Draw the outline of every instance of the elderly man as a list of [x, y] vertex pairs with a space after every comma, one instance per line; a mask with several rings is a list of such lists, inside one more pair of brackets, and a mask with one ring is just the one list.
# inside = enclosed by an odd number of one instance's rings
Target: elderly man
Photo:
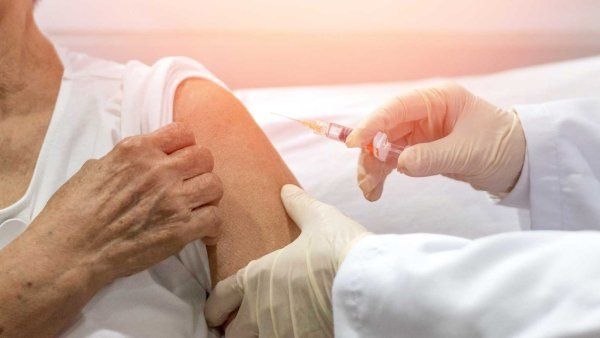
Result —
[[[176, 58], [162, 60], [150, 67], [134, 62], [122, 65], [56, 49], [38, 29], [32, 16], [34, 0], [0, 0], [0, 191], [0, 336], [137, 337], [209, 337], [203, 314], [206, 292], [210, 287], [209, 258], [213, 281], [223, 279], [251, 260], [284, 245], [296, 236], [297, 231], [279, 201], [279, 190], [284, 183], [295, 183], [295, 179], [240, 102], [204, 68], [191, 60]], [[220, 231], [219, 244], [207, 255], [203, 242], [214, 243]]]

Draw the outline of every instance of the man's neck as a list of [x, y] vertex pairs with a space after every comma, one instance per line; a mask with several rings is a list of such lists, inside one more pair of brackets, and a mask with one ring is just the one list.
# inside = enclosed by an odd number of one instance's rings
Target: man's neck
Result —
[[18, 5], [12, 6], [8, 4], [8, 8], [4, 8], [0, 18], [0, 67], [0, 122], [11, 115], [38, 111], [45, 106], [53, 103], [61, 81], [63, 69], [59, 58], [50, 42], [44, 37], [35, 24], [31, 11], [27, 11]]

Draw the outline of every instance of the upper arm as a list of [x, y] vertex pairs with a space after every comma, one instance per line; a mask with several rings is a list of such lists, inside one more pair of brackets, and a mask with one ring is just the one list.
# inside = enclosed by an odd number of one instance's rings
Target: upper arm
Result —
[[219, 205], [224, 219], [221, 236], [216, 247], [208, 248], [213, 281], [221, 280], [243, 267], [250, 261], [281, 247], [292, 241], [300, 232], [286, 214], [280, 199], [280, 190], [283, 185], [289, 183], [297, 184], [296, 180], [279, 155], [240, 101], [229, 91], [207, 80], [193, 79], [182, 83], [176, 93], [174, 107], [174, 120], [188, 124], [194, 131], [198, 145], [205, 146], [211, 150], [215, 159], [215, 172], [223, 182], [225, 194]]

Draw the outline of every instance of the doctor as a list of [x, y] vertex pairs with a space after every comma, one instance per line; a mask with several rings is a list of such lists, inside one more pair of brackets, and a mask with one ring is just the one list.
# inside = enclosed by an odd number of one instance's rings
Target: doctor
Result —
[[288, 246], [251, 263], [244, 269], [215, 287], [206, 307], [206, 318], [212, 326], [222, 325], [237, 308], [239, 312], [226, 329], [227, 337], [325, 337], [334, 335], [341, 337], [600, 337], [600, 231], [573, 232], [569, 230], [597, 230], [600, 226], [600, 100], [584, 99], [517, 107], [513, 110], [501, 110], [454, 84], [444, 84], [397, 97], [368, 118], [348, 139], [347, 146], [362, 147], [369, 143], [377, 131], [383, 130], [396, 142], [410, 145], [395, 162], [379, 163], [366, 152], [361, 155], [358, 174], [359, 184], [367, 199], [376, 201], [381, 195], [385, 178], [393, 169], [414, 177], [441, 174], [470, 183], [474, 188], [487, 191], [507, 205], [530, 209], [532, 230], [553, 230], [502, 234], [474, 240], [434, 234], [374, 235], [332, 207], [316, 201], [296, 186], [284, 186], [281, 196], [289, 214], [302, 229], [302, 235]]

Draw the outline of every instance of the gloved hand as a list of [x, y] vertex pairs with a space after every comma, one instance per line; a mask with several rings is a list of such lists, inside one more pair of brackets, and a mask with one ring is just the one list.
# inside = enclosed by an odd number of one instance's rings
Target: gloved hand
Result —
[[302, 230], [300, 236], [293, 242], [287, 246], [250, 263], [236, 274], [217, 284], [207, 302], [205, 310], [206, 319], [210, 327], [222, 325], [235, 310], [239, 308], [235, 318], [226, 329], [226, 337], [333, 337], [333, 326], [331, 296], [332, 284], [337, 271], [348, 252], [357, 241], [369, 233], [364, 227], [345, 216], [335, 208], [317, 201], [301, 189], [293, 185], [285, 185], [281, 191], [282, 200], [289, 215]]
[[380, 162], [363, 149], [359, 160], [358, 179], [360, 188], [367, 199], [373, 201], [380, 198], [386, 176], [395, 168], [408, 176], [419, 177], [440, 174], [470, 183], [475, 189], [484, 190], [496, 195], [501, 195], [510, 191], [516, 182], [523, 166], [525, 153], [525, 136], [516, 112], [498, 108], [469, 92], [460, 86], [452, 83], [445, 83], [429, 88], [417, 90], [397, 97], [376, 111], [359, 125], [349, 136], [346, 143], [348, 147], [364, 147], [372, 142], [376, 133], [380, 131], [385, 132], [392, 143], [409, 146], [400, 155], [397, 161]]

